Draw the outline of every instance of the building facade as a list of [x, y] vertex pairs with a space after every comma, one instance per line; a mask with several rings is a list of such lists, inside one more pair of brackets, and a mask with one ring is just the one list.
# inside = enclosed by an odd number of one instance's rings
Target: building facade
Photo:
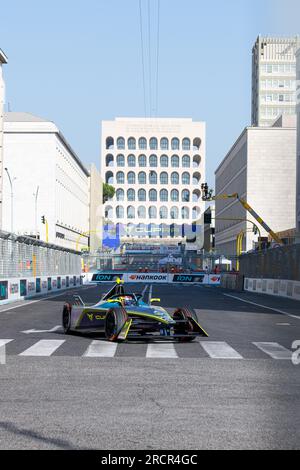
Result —
[[297, 198], [296, 207], [297, 205], [296, 214], [297, 224], [296, 228], [298, 233], [297, 241], [300, 242], [300, 45], [296, 55], [297, 61], [297, 90], [296, 94], [297, 104], [297, 191]]
[[[296, 193], [295, 189], [296, 159], [296, 121], [295, 116], [281, 116], [273, 127], [263, 128], [248, 127], [244, 130], [215, 172], [216, 195], [237, 193], [241, 198], [245, 199], [266, 223], [276, 232], [295, 228], [295, 205]], [[236, 199], [216, 200], [216, 216], [215, 239], [217, 253], [230, 257], [237, 253], [237, 236], [243, 232], [243, 251], [248, 251], [254, 248], [259, 234], [253, 233], [253, 222], [259, 226], [261, 237], [268, 237], [267, 233], [243, 207]]]
[[4, 112], [5, 92], [5, 85], [3, 77], [2, 68], [3, 64], [7, 64], [7, 58], [3, 51], [0, 48], [0, 231], [2, 227], [2, 211], [3, 189], [3, 122]]
[[[32, 115], [28, 113], [4, 113], [4, 166], [7, 170], [3, 182], [3, 230], [12, 231], [17, 234], [37, 237], [44, 241], [75, 250], [80, 236], [80, 247], [88, 247], [89, 237], [89, 172], [81, 162], [60, 131], [54, 123]], [[44, 215], [47, 224], [43, 224], [41, 219]]]
[[201, 198], [201, 183], [205, 182], [205, 122], [194, 122], [190, 119], [134, 118], [117, 118], [113, 121], [103, 121], [102, 126], [102, 146], [101, 173], [106, 183], [113, 185], [116, 191], [114, 198], [105, 204], [105, 219], [123, 228], [122, 236], [133, 241], [166, 240], [176, 240], [184, 238], [187, 234], [182, 232], [182, 226], [192, 226], [193, 222], [199, 220], [204, 209], [204, 204]]
[[90, 209], [89, 213], [90, 241], [90, 252], [94, 253], [102, 249], [103, 218], [103, 181], [101, 176], [99, 172], [93, 163], [89, 168], [90, 177], [89, 180]]
[[263, 126], [270, 127], [280, 114], [287, 115], [295, 114], [296, 104], [296, 60], [295, 55], [299, 41], [299, 36], [287, 38], [271, 37], [265, 37], [259, 36], [256, 41], [252, 51], [252, 125], [256, 127]]

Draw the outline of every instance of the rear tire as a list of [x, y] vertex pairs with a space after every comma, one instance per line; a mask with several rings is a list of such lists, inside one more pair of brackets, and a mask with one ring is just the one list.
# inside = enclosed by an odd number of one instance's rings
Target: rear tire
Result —
[[63, 308], [62, 319], [62, 323], [63, 329], [65, 334], [70, 334], [71, 328], [71, 314], [72, 308], [71, 304], [67, 303], [66, 303]]
[[186, 336], [178, 339], [179, 341], [184, 342], [189, 342], [194, 340], [195, 338], [196, 337], [190, 334], [194, 331], [194, 328], [192, 322], [188, 319], [192, 318], [198, 321], [196, 314], [185, 307], [186, 308], [180, 308], [176, 309], [173, 315], [173, 319], [176, 320], [185, 320], [188, 322], [180, 324], [175, 327], [174, 328], [174, 334], [188, 335]]
[[118, 336], [128, 319], [127, 311], [123, 308], [112, 308], [107, 312], [105, 322], [105, 334], [108, 341], [115, 342], [118, 340]]

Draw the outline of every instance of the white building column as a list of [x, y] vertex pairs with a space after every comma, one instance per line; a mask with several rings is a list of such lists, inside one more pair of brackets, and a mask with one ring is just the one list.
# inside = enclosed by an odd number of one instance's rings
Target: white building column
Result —
[[296, 54], [297, 63], [296, 68], [297, 74], [296, 79], [297, 88], [296, 93], [297, 111], [297, 175], [296, 198], [296, 227], [298, 234], [297, 240], [300, 244], [300, 47]]
[[2, 65], [7, 63], [7, 58], [0, 48], [0, 230], [2, 227], [2, 211], [3, 189], [3, 124], [4, 112], [5, 92], [5, 85], [2, 72]]

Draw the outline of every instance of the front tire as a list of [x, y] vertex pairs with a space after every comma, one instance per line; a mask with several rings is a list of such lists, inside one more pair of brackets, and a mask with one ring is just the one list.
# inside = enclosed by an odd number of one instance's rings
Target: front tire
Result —
[[121, 308], [111, 308], [107, 313], [105, 321], [105, 334], [108, 341], [115, 342], [118, 340], [119, 333], [120, 333], [128, 319], [127, 313], [125, 309]]
[[66, 303], [63, 308], [62, 320], [62, 324], [63, 328], [65, 334], [70, 334], [71, 328], [71, 314], [72, 308], [71, 304], [67, 303]]

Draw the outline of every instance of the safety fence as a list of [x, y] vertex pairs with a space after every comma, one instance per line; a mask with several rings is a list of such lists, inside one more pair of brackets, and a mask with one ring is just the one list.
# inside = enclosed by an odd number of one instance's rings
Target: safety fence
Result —
[[221, 277], [222, 276], [214, 274], [198, 273], [189, 274], [183, 273], [172, 274], [166, 273], [147, 273], [125, 272], [119, 273], [113, 272], [96, 272], [92, 273], [86, 273], [83, 275], [84, 283], [107, 283], [116, 282], [118, 278], [127, 283], [158, 283], [163, 284], [168, 283], [172, 284], [179, 283], [193, 284], [212, 285], [220, 285]]
[[0, 278], [9, 278], [37, 276], [48, 276], [58, 274], [81, 273], [81, 258], [80, 253], [72, 250], [42, 242], [33, 238], [22, 236], [18, 236], [10, 233], [0, 232]]
[[82, 284], [81, 273], [82, 269], [81, 254], [78, 252], [30, 238], [0, 231], [0, 304], [25, 298], [73, 287]]
[[245, 278], [244, 283], [244, 287], [245, 291], [265, 294], [282, 297], [290, 298], [294, 300], [300, 300], [300, 281], [295, 281], [280, 279], [274, 279], [266, 278], [268, 279], [254, 278]]

